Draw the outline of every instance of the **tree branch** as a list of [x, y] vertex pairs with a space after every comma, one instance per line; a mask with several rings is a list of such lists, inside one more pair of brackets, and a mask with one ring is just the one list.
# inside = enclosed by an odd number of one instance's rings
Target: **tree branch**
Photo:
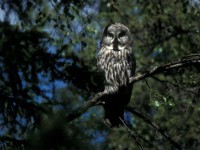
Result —
[[93, 99], [86, 102], [85, 103], [74, 110], [69, 114], [66, 116], [67, 123], [68, 122], [69, 122], [75, 119], [84, 113], [90, 108], [93, 106], [100, 104], [100, 100], [107, 95], [107, 93], [102, 92], [98, 93], [92, 98]]
[[166, 138], [171, 144], [179, 150], [180, 150], [182, 149], [179, 144], [176, 143], [171, 137], [166, 134], [164, 130], [162, 130], [159, 126], [152, 122], [151, 121], [151, 120], [146, 117], [142, 114], [136, 111], [130, 106], [126, 106], [126, 107], [125, 109], [135, 115], [140, 118], [145, 122], [147, 123], [155, 129], [156, 129], [156, 131], [160, 132], [160, 134]]
[[132, 129], [129, 129], [131, 128], [127, 126], [125, 122], [124, 122], [122, 118], [119, 117], [120, 120], [129, 133], [132, 138], [133, 138], [135, 142], [138, 146], [139, 150], [143, 150], [143, 146], [141, 144], [139, 139]]
[[[144, 79], [152, 76], [156, 74], [163, 73], [167, 72], [174, 69], [182, 68], [188, 66], [197, 65], [195, 64], [200, 64], [200, 54], [191, 54], [193, 55], [189, 55], [185, 56], [177, 61], [167, 64], [159, 66], [160, 67], [155, 67], [146, 72], [141, 75], [131, 77], [130, 79], [130, 83], [134, 83]], [[74, 110], [66, 116], [67, 123], [77, 118], [84, 113], [90, 108], [93, 106], [100, 104], [102, 98], [106, 96], [107, 94], [108, 93], [106, 93], [102, 92], [98, 93], [90, 100], [86, 102]]]
[[130, 83], [134, 83], [144, 79], [148, 77], [150, 77], [156, 74], [163, 73], [167, 72], [171, 70], [181, 68], [192, 65], [200, 64], [200, 54], [194, 54], [186, 56], [179, 60], [168, 64], [163, 65], [158, 67], [154, 67], [154, 68], [144, 73], [144, 74], [133, 77], [130, 78]]

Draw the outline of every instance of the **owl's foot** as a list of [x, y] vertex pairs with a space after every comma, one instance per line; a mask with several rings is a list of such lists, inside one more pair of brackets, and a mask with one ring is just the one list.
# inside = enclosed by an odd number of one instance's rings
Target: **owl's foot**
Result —
[[104, 123], [109, 129], [110, 127], [111, 129], [112, 125], [109, 119], [104, 119]]
[[120, 123], [112, 124], [108, 118], [107, 118], [105, 119], [104, 120], [104, 124], [109, 128], [117, 127], [117, 128], [123, 125]]

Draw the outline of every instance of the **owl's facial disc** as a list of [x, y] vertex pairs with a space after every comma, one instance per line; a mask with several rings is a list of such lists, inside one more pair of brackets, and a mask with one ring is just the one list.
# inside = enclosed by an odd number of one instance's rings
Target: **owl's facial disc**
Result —
[[132, 40], [131, 41], [130, 33], [129, 29], [125, 26], [121, 24], [117, 23], [109, 25], [104, 29], [102, 40], [102, 43], [105, 48], [106, 46], [106, 49], [115, 51], [119, 51], [124, 50], [126, 46], [130, 44]]

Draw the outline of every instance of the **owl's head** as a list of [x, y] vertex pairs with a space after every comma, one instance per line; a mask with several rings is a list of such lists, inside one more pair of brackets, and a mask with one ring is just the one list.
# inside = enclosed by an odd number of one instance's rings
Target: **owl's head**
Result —
[[113, 50], [117, 49], [120, 50], [124, 47], [128, 45], [131, 46], [132, 42], [131, 34], [128, 28], [124, 25], [120, 23], [114, 23], [116, 24], [111, 24], [106, 26], [103, 31], [101, 39], [101, 46], [104, 46], [108, 48], [109, 49], [113, 49]]

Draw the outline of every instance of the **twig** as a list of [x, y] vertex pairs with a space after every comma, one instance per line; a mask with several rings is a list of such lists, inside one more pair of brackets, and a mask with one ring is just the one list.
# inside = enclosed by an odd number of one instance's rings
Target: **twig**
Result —
[[168, 83], [175, 87], [180, 89], [181, 90], [195, 95], [200, 96], [200, 94], [192, 91], [191, 90], [187, 90], [186, 87], [181, 87], [180, 85], [176, 84], [173, 82], [168, 81], [166, 80], [162, 80], [156, 77], [152, 76], [152, 78], [160, 82], [164, 83]]
[[136, 111], [131, 107], [130, 106], [126, 106], [126, 107], [125, 109], [135, 115], [140, 118], [151, 126], [155, 129], [156, 129], [156, 131], [160, 132], [160, 134], [164, 136], [171, 144], [179, 150], [180, 150], [182, 149], [179, 144], [176, 143], [171, 137], [166, 134], [164, 130], [162, 130], [159, 126], [154, 123], [149, 119], [142, 114]]
[[171, 83], [173, 86], [178, 88], [182, 90], [183, 91], [190, 93], [195, 95], [200, 96], [200, 94], [187, 89], [180, 86], [179, 85], [172, 82]]
[[134, 139], [140, 150], [143, 150], [143, 148], [138, 138], [134, 133], [134, 131], [129, 128], [120, 116], [119, 118], [120, 120], [125, 127], [126, 129], [127, 127], [127, 130], [133, 139]]

